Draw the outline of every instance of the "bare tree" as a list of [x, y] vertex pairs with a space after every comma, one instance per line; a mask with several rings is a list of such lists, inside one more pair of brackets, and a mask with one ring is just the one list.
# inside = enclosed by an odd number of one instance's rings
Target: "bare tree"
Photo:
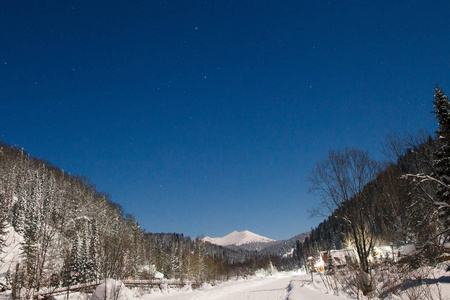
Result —
[[368, 156], [368, 152], [352, 148], [345, 148], [342, 152], [338, 151], [329, 151], [328, 158], [321, 162], [320, 161], [310, 175], [311, 191], [317, 192], [322, 196], [321, 209], [328, 210], [328, 213], [334, 213], [349, 225], [351, 232], [351, 241], [355, 246], [360, 262], [361, 278], [360, 283], [364, 294], [370, 292], [371, 286], [369, 272], [369, 255], [374, 243], [374, 227], [375, 225], [373, 211], [374, 206], [371, 200], [371, 194], [373, 191], [366, 185], [375, 179], [380, 171], [380, 164]]
[[427, 131], [423, 129], [419, 129], [416, 133], [407, 132], [399, 133], [392, 131], [388, 132], [385, 136], [382, 145], [382, 152], [388, 161], [395, 163], [397, 162], [399, 158], [404, 157], [408, 152], [416, 149], [418, 153], [417, 158], [423, 164], [428, 162], [428, 166], [431, 166], [432, 162], [430, 153], [428, 152], [426, 148], [418, 149], [423, 145], [430, 141], [430, 135]]

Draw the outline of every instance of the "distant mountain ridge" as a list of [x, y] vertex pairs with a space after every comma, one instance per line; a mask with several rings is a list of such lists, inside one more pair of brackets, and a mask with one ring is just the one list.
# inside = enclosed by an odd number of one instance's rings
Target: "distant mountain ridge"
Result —
[[206, 237], [202, 239], [204, 241], [221, 246], [240, 246], [249, 244], [260, 243], [268, 243], [275, 242], [275, 240], [256, 234], [247, 230], [239, 232], [235, 231], [223, 237], [215, 238]]
[[306, 232], [297, 235], [287, 240], [283, 240], [274, 242], [269, 244], [258, 252], [262, 253], [261, 254], [284, 255], [291, 253], [293, 248], [295, 248], [297, 240], [302, 243], [303, 241], [304, 243], [305, 238], [310, 236], [312, 232]]
[[262, 254], [284, 255], [292, 252], [292, 250], [295, 246], [297, 240], [303, 242], [305, 238], [309, 236], [311, 232], [306, 232], [295, 236], [288, 240], [283, 240], [277, 241], [251, 232], [247, 230], [240, 232], [235, 231], [221, 238], [213, 238], [207, 237], [203, 238], [203, 241], [220, 246], [235, 250], [239, 250], [256, 251]]

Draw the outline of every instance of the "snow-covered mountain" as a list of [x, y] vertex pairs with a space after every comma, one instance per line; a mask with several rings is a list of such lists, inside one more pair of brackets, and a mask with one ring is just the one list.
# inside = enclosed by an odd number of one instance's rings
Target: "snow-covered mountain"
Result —
[[203, 241], [216, 245], [239, 251], [257, 251], [263, 254], [284, 255], [287, 253], [291, 253], [293, 248], [295, 248], [296, 240], [303, 242], [306, 237], [310, 235], [310, 232], [299, 234], [288, 240], [281, 240], [277, 241], [256, 234], [249, 231], [244, 231], [240, 232], [234, 231], [228, 235], [220, 238], [213, 238], [207, 237], [203, 238]]
[[210, 243], [222, 246], [240, 246], [248, 244], [261, 243], [270, 243], [276, 241], [271, 239], [251, 232], [247, 230], [239, 232], [235, 231], [223, 237], [216, 238], [204, 237], [203, 240]]

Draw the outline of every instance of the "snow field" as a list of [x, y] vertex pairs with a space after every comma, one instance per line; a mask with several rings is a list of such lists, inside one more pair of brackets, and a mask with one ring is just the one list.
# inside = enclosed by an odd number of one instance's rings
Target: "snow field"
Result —
[[[188, 286], [178, 289], [173, 289], [166, 287], [161, 290], [157, 288], [151, 289], [149, 294], [143, 294], [125, 287], [120, 281], [108, 280], [106, 294], [104, 285], [99, 286], [93, 295], [78, 293], [71, 293], [69, 300], [104, 300], [104, 295], [108, 295], [106, 300], [131, 300], [135, 299], [146, 300], [220, 300], [228, 299], [233, 300], [335, 300], [354, 299], [343, 292], [341, 287], [338, 295], [334, 295], [333, 291], [328, 291], [319, 275], [315, 273], [313, 283], [310, 275], [298, 272], [282, 272], [271, 276], [255, 276], [247, 280], [241, 279], [227, 281], [215, 286], [205, 283], [201, 288], [193, 290]], [[424, 283], [438, 280], [439, 283], [431, 284], [429, 290], [432, 295], [432, 299], [425, 295], [420, 296], [423, 291], [419, 286], [418, 291], [413, 287], [409, 287], [400, 297], [395, 295], [386, 295], [388, 300], [425, 299], [431, 299], [450, 300], [450, 277], [447, 270], [448, 264], [443, 264], [432, 270], [431, 277], [423, 278]], [[11, 296], [8, 291], [7, 293], [0, 293], [0, 300], [9, 300]], [[56, 299], [65, 300], [67, 295], [58, 295]], [[367, 298], [360, 296], [361, 300], [367, 300]], [[419, 297], [411, 298], [418, 295]]]
[[175, 300], [223, 300], [227, 299], [236, 300], [303, 300], [307, 299], [316, 300], [333, 300], [350, 299], [344, 296], [336, 296], [328, 293], [320, 282], [320, 278], [315, 279], [314, 283], [311, 284], [310, 275], [295, 273], [280, 273], [276, 275], [268, 277], [254, 277], [248, 280], [229, 281], [213, 287], [203, 287], [194, 291], [190, 292], [169, 291], [152, 294], [143, 295], [141, 300], [152, 300], [156, 299]]

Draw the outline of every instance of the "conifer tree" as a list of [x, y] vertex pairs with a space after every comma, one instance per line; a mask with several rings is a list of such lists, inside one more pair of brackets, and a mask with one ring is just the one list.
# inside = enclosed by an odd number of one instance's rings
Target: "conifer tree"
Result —
[[87, 236], [85, 232], [84, 232], [81, 237], [81, 241], [79, 258], [80, 270], [79, 279], [80, 283], [86, 283], [87, 281], [87, 275], [89, 267], [88, 264], [88, 245]]
[[39, 226], [39, 206], [38, 199], [39, 194], [36, 190], [36, 184], [34, 176], [32, 176], [29, 170], [28, 175], [27, 187], [28, 193], [24, 194], [22, 200], [25, 204], [24, 208], [25, 208], [23, 224], [23, 241], [21, 245], [22, 255], [24, 259], [25, 269], [25, 275], [27, 282], [27, 289], [31, 290], [33, 288], [37, 285], [37, 277], [38, 254]]
[[299, 240], [297, 240], [296, 243], [295, 250], [294, 255], [295, 253], [295, 258], [298, 266], [300, 267], [302, 265], [303, 261], [302, 262], [303, 256], [303, 250], [301, 244]]
[[79, 249], [79, 238], [77, 233], [73, 236], [72, 241], [72, 245], [70, 253], [69, 266], [69, 281], [68, 283], [72, 285], [81, 283], [80, 282], [80, 270]]
[[96, 226], [94, 222], [93, 221], [90, 225], [90, 235], [88, 259], [87, 268], [87, 277], [88, 281], [92, 281], [97, 279], [98, 267], [98, 259], [97, 252], [98, 236]]
[[437, 132], [438, 138], [439, 148], [434, 155], [435, 177], [442, 183], [439, 187], [437, 194], [438, 199], [437, 200], [439, 207], [439, 215], [444, 224], [446, 236], [448, 237], [450, 228], [450, 104], [448, 98], [438, 86], [436, 86], [433, 104], [434, 104], [434, 111], [435, 117], [438, 121], [439, 128]]
[[205, 261], [204, 260], [206, 256], [206, 251], [204, 243], [201, 239], [197, 238], [196, 237], [195, 244], [195, 252], [197, 260], [196, 263], [196, 280], [202, 281], [205, 273], [206, 269]]
[[0, 253], [2, 253], [2, 250], [5, 245], [5, 239], [7, 223], [6, 224], [7, 218], [7, 212], [5, 202], [1, 202], [0, 205]]
[[12, 220], [12, 224], [16, 232], [23, 234], [25, 225], [26, 215], [25, 215], [29, 205], [27, 205], [29, 200], [31, 196], [31, 184], [28, 182], [31, 180], [29, 172], [24, 172], [23, 177], [21, 177], [19, 181], [21, 181], [17, 185], [17, 192], [18, 198], [16, 202], [14, 203], [12, 213], [13, 213]]

